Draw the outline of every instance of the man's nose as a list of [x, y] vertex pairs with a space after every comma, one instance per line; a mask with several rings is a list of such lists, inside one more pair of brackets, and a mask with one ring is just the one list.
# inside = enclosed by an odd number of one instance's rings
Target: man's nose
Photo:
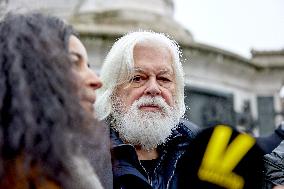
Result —
[[150, 78], [146, 84], [146, 88], [144, 92], [144, 94], [152, 96], [156, 96], [161, 94], [160, 86], [155, 78]]
[[88, 68], [89, 70], [89, 77], [87, 85], [89, 86], [94, 90], [98, 89], [102, 87], [102, 83], [99, 77], [98, 76], [92, 69]]

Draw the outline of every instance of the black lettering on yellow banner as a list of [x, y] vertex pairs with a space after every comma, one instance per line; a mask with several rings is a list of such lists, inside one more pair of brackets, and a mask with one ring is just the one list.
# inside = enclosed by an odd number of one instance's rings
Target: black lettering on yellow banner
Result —
[[232, 134], [232, 128], [222, 125], [218, 125], [214, 130], [208, 144], [199, 169], [198, 174], [199, 179], [216, 184], [223, 187], [230, 189], [242, 189], [244, 185], [244, 179], [240, 176], [233, 172], [233, 170], [249, 150], [255, 143], [255, 139], [247, 134], [240, 134], [229, 144], [228, 144]]

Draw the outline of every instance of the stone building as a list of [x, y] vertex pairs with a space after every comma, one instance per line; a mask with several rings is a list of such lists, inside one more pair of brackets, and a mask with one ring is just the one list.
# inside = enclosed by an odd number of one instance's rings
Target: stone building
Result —
[[[66, 19], [79, 31], [82, 40], [86, 46], [88, 51], [92, 68], [99, 72], [100, 68], [107, 53], [116, 39], [120, 36], [130, 31], [135, 31], [141, 29], [165, 33], [173, 37], [180, 45], [183, 51], [183, 66], [185, 71], [186, 83], [186, 103], [188, 108], [185, 116], [189, 119], [202, 127], [206, 127], [221, 122], [233, 125], [242, 130], [256, 134], [265, 135], [271, 132], [282, 119], [283, 103], [279, 93], [281, 88], [284, 84], [284, 50], [274, 51], [252, 51], [252, 58], [248, 59], [223, 49], [218, 48], [197, 42], [189, 31], [175, 21], [173, 17], [174, 9], [174, 0], [51, 0], [47, 1], [43, 0], [18, 0], [16, 1], [3, 1], [0, 5], [7, 10], [12, 10], [23, 11], [36, 9], [45, 12], [51, 13]], [[2, 15], [5, 13], [2, 8]]]

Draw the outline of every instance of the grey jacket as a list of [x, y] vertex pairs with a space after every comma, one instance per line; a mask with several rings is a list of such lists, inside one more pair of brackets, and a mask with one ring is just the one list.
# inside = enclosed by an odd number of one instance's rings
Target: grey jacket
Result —
[[284, 185], [284, 140], [283, 140], [278, 147], [273, 150], [272, 153], [264, 155], [264, 181], [263, 188], [267, 189], [271, 189], [273, 186], [278, 185]]

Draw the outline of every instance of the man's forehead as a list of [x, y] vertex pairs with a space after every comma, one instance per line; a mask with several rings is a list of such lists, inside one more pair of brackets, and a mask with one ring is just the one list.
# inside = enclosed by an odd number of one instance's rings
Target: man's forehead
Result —
[[146, 48], [153, 47], [164, 47], [170, 49], [171, 49], [171, 45], [166, 41], [158, 38], [146, 38], [141, 40], [140, 40], [135, 44], [134, 49], [137, 45], [137, 47], [148, 47]]

